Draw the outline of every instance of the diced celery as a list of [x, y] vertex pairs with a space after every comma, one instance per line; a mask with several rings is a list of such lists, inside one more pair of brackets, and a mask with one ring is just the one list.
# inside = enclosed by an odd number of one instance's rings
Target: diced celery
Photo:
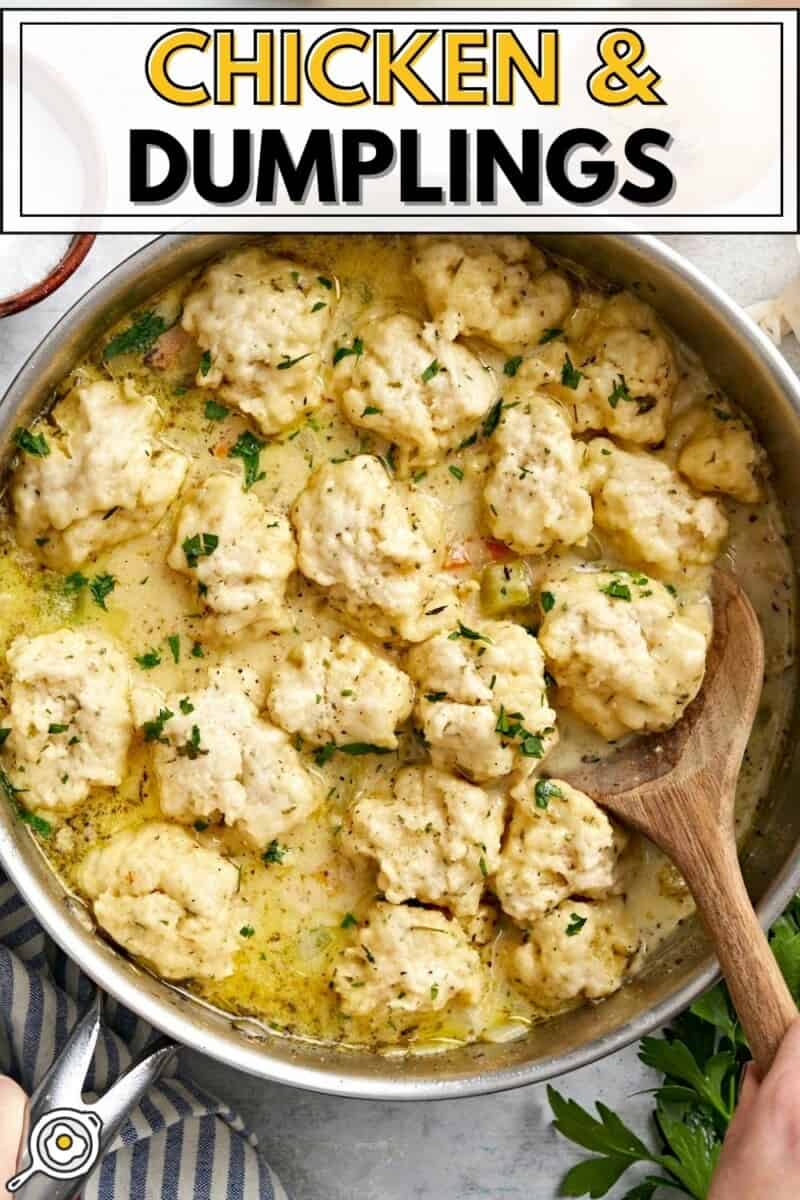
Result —
[[499, 616], [529, 604], [531, 600], [530, 578], [527, 565], [521, 560], [513, 560], [506, 563], [496, 563], [485, 566], [481, 576], [481, 608], [487, 616]]

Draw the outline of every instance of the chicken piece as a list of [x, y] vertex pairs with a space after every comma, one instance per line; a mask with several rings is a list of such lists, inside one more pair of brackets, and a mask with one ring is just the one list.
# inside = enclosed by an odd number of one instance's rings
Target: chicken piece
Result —
[[361, 642], [343, 634], [335, 643], [325, 636], [293, 646], [285, 662], [276, 670], [271, 682], [268, 705], [273, 720], [289, 733], [298, 733], [311, 745], [356, 743], [361, 742], [391, 749], [397, 748], [396, 728], [410, 716], [415, 691], [409, 677], [386, 658], [378, 655]]
[[523, 554], [541, 555], [557, 544], [570, 545], [583, 542], [592, 528], [592, 503], [581, 476], [581, 446], [573, 441], [570, 423], [561, 404], [547, 397], [533, 394], [523, 386], [507, 396], [491, 446], [493, 464], [487, 479], [484, 494], [489, 526], [493, 535]]
[[532, 922], [570, 896], [598, 898], [607, 895], [617, 884], [617, 861], [627, 839], [622, 830], [614, 826], [601, 808], [585, 794], [558, 779], [539, 779], [534, 783], [528, 781], [515, 791], [514, 810], [493, 882], [493, 887], [505, 911], [517, 921]]
[[119, 945], [136, 957], [144, 960], [160, 975], [169, 979], [200, 978], [221, 979], [231, 975], [242, 913], [238, 899], [239, 869], [215, 850], [201, 846], [186, 830], [166, 823], [154, 822], [115, 834], [110, 841], [90, 850], [79, 869], [79, 885], [92, 902], [95, 919]]
[[713, 406], [695, 405], [680, 415], [670, 426], [666, 447], [677, 454], [677, 469], [698, 491], [726, 494], [744, 504], [756, 504], [764, 500], [764, 480], [769, 470], [766, 455], [750, 429], [723, 398], [715, 396]]
[[266, 435], [278, 433], [318, 406], [322, 395], [320, 371], [336, 296], [332, 282], [312, 268], [272, 254], [263, 247], [249, 247], [233, 252], [207, 269], [184, 301], [182, 327], [193, 336], [205, 352], [196, 379], [197, 386], [214, 389], [220, 400], [252, 418]]
[[507, 351], [537, 343], [546, 330], [561, 325], [572, 307], [572, 290], [565, 275], [548, 267], [546, 257], [524, 236], [509, 235], [491, 236], [481, 235], [476, 237], [445, 238], [425, 237], [419, 239], [411, 268], [422, 288], [429, 310], [446, 338], [453, 339], [459, 336], [479, 336]]
[[259, 716], [257, 706], [246, 692], [256, 686], [252, 671], [220, 668], [211, 672], [206, 689], [164, 696], [153, 687], [134, 692], [134, 708], [146, 740], [151, 743], [161, 811], [167, 817], [190, 825], [197, 819], [222, 820], [262, 851], [272, 840], [297, 826], [315, 810], [320, 798], [317, 782], [305, 768], [287, 734]]
[[414, 899], [447, 907], [457, 915], [474, 915], [478, 910], [487, 875], [494, 871], [498, 862], [505, 810], [505, 800], [436, 768], [409, 767], [400, 771], [393, 780], [391, 795], [365, 795], [357, 800], [351, 812], [351, 843], [356, 852], [375, 858], [379, 865], [378, 886], [392, 904]]
[[674, 355], [668, 335], [650, 306], [625, 291], [610, 297], [586, 291], [560, 337], [556, 337], [539, 347], [525, 365], [525, 373], [535, 385], [559, 397], [570, 415], [574, 431], [603, 430], [634, 443], [657, 444], [664, 438], [678, 376]]
[[545, 579], [541, 595], [544, 614], [538, 637], [548, 667], [559, 687], [558, 700], [611, 741], [627, 733], [669, 729], [678, 720], [701, 686], [712, 628], [710, 601], [683, 602], [667, 586], [641, 575], [624, 572], [574, 570]]
[[537, 765], [557, 740], [555, 729], [556, 714], [549, 705], [544, 676], [544, 659], [536, 638], [511, 621], [482, 621], [474, 631], [462, 625], [450, 634], [440, 633], [409, 652], [408, 671], [419, 687], [415, 712], [436, 765], [458, 771], [477, 783], [502, 776], [517, 768], [530, 769]]
[[455, 1000], [477, 1003], [483, 990], [482, 968], [478, 953], [470, 946], [459, 923], [436, 910], [380, 903], [374, 905], [358, 932], [359, 946], [346, 949], [334, 975], [334, 985], [340, 997], [343, 1011], [351, 1016], [366, 1016], [387, 1011], [422, 1012], [439, 1011]]
[[622, 902], [617, 899], [589, 902], [568, 899], [537, 920], [527, 933], [527, 940], [511, 953], [512, 981], [525, 991], [536, 1005], [546, 1010], [558, 1010], [579, 1001], [597, 1000], [618, 990], [637, 947], [636, 938]]
[[327, 464], [315, 473], [293, 507], [292, 519], [297, 537], [299, 570], [326, 590], [330, 603], [377, 637], [420, 641], [454, 619], [458, 604], [452, 585], [437, 574], [441, 563], [442, 530], [439, 515], [430, 501], [392, 482], [377, 457], [359, 455], [344, 462]]
[[17, 636], [6, 654], [11, 675], [10, 708], [5, 722], [11, 731], [5, 744], [14, 761], [15, 784], [25, 792], [25, 807], [70, 813], [85, 801], [93, 787], [117, 787], [123, 780], [132, 728], [130, 705], [130, 676], [127, 660], [117, 646], [104, 635], [66, 629], [36, 637]]
[[186, 456], [161, 445], [156, 435], [160, 420], [155, 398], [139, 396], [131, 383], [97, 382], [78, 387], [54, 408], [49, 419], [18, 438], [23, 451], [10, 483], [18, 540], [54, 569], [71, 570], [113, 546], [149, 531], [159, 522], [181, 488], [188, 469]]
[[411, 466], [431, 465], [440, 459], [448, 450], [460, 444], [490, 408], [496, 397], [493, 377], [467, 349], [442, 338], [434, 325], [423, 325], [410, 316], [398, 313], [372, 322], [362, 330], [363, 354], [343, 357], [331, 372], [330, 382], [346, 419], [357, 427], [379, 434], [400, 449], [400, 467], [405, 474]]
[[673, 582], [715, 561], [728, 534], [728, 522], [721, 504], [715, 498], [698, 496], [667, 463], [646, 452], [626, 452], [606, 438], [595, 438], [588, 444], [585, 461], [585, 481], [594, 498], [594, 517], [596, 525], [612, 535], [615, 546], [623, 558]]
[[282, 514], [268, 511], [254, 493], [243, 491], [239, 480], [228, 474], [219, 473], [207, 477], [183, 502], [176, 523], [173, 542], [167, 558], [169, 566], [195, 581], [210, 612], [205, 621], [207, 633], [222, 638], [233, 638], [244, 630], [255, 636], [288, 628], [292, 618], [285, 599], [287, 581], [296, 567], [296, 545], [289, 521]]

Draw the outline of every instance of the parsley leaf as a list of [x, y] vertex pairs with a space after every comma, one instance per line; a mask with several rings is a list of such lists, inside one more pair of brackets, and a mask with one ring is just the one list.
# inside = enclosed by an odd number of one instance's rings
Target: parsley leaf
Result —
[[64, 592], [69, 593], [76, 594], [82, 590], [89, 582], [88, 578], [77, 570], [66, 577], [64, 583]]
[[230, 410], [226, 407], [213, 400], [207, 400], [205, 406], [204, 412], [206, 418], [213, 421], [220, 421], [225, 419], [229, 414]]
[[9, 736], [10, 736], [11, 730], [10, 728], [0, 728], [0, 747], [2, 747]]
[[181, 712], [185, 715], [187, 715], [194, 711], [194, 705], [189, 700], [187, 696], [179, 700], [179, 705]]
[[281, 864], [288, 851], [288, 847], [280, 845], [277, 839], [273, 839], [262, 856], [264, 862], [268, 864]]
[[165, 320], [158, 314], [152, 311], [147, 311], [138, 315], [133, 321], [129, 327], [112, 337], [105, 347], [102, 354], [103, 359], [107, 360], [120, 354], [145, 352], [167, 328]]
[[246, 493], [256, 483], [265, 477], [265, 473], [260, 470], [260, 454], [266, 445], [250, 432], [246, 431], [240, 435], [235, 444], [228, 452], [228, 457], [241, 459], [244, 467], [244, 482], [243, 489]]
[[345, 929], [353, 927], [358, 925], [358, 920], [351, 912], [347, 912], [340, 923], [340, 928]]
[[20, 427], [16, 429], [13, 436], [16, 446], [28, 454], [35, 457], [47, 457], [50, 453], [50, 446], [42, 433], [35, 434], [28, 430]]
[[427, 383], [439, 373], [442, 368], [436, 358], [434, 358], [421, 374], [421, 378], [422, 382]]
[[626, 601], [631, 601], [631, 594], [630, 587], [626, 584], [617, 579], [613, 579], [605, 586], [600, 588], [600, 591], [612, 598], [620, 599]]
[[540, 593], [540, 601], [541, 607], [544, 613], [550, 612], [554, 607], [556, 600], [555, 595], [549, 591], [544, 591]]
[[448, 635], [448, 640], [456, 640], [459, 638], [476, 641], [482, 641], [491, 644], [491, 638], [467, 627], [459, 620], [457, 630]]
[[180, 657], [180, 637], [177, 633], [172, 635], [168, 635], [166, 638], [174, 663], [178, 664]]
[[287, 355], [283, 359], [277, 366], [277, 370], [286, 370], [294, 366], [310, 356], [312, 352], [307, 352], [294, 358]]
[[161, 656], [155, 648], [153, 648], [139, 656], [135, 656], [135, 660], [142, 669], [149, 670], [158, 666], [161, 662]]
[[615, 382], [611, 393], [608, 398], [608, 402], [612, 409], [616, 409], [620, 400], [630, 401], [632, 398], [628, 387], [625, 380], [624, 375], [620, 374]]
[[504, 363], [503, 370], [504, 374], [508, 377], [515, 377], [523, 361], [522, 356], [518, 355], [510, 358]]
[[448, 468], [449, 473], [458, 481], [462, 481], [464, 477], [464, 473], [463, 469], [459, 467], [451, 464]]
[[489, 410], [482, 422], [481, 431], [484, 438], [490, 437], [496, 429], [499, 423], [502, 412], [503, 404], [503, 400], [499, 399]]
[[575, 390], [579, 385], [580, 381], [584, 376], [582, 372], [576, 368], [572, 362], [568, 353], [565, 353], [564, 361], [561, 372], [561, 382], [563, 386]]
[[562, 798], [563, 794], [559, 786], [549, 779], [541, 779], [536, 782], [534, 790], [535, 802], [536, 807], [544, 810], [548, 808], [549, 802], [551, 798]]
[[205, 377], [209, 374], [212, 364], [212, 359], [210, 350], [205, 350], [201, 357], [199, 365], [199, 369], [202, 376]]
[[346, 357], [353, 356], [358, 360], [364, 352], [364, 345], [361, 337], [355, 337], [351, 347], [341, 346], [337, 347], [334, 353], [332, 363], [335, 366]]
[[163, 737], [165, 723], [170, 720], [175, 714], [171, 711], [167, 707], [160, 709], [156, 717], [150, 720], [144, 722], [142, 728], [145, 741], [155, 741], [166, 743], [167, 739]]
[[185, 539], [182, 544], [187, 563], [190, 568], [197, 568], [200, 558], [210, 556], [218, 548], [219, 540], [218, 535], [207, 533], [197, 533]]
[[322, 286], [328, 290], [331, 290], [333, 287], [333, 282], [328, 278], [321, 275], [317, 277], [317, 282]]
[[191, 734], [184, 744], [176, 748], [176, 752], [179, 756], [188, 758], [192, 761], [196, 760], [199, 756], [203, 756], [209, 753], [208, 749], [201, 748], [201, 737], [198, 725], [192, 725]]
[[249, 939], [254, 936], [255, 930], [253, 926], [249, 925], [242, 926], [239, 931], [241, 937]]
[[94, 601], [101, 609], [106, 610], [105, 598], [112, 593], [116, 585], [117, 581], [113, 575], [107, 574], [102, 574], [94, 577], [89, 584], [89, 590], [92, 595]]

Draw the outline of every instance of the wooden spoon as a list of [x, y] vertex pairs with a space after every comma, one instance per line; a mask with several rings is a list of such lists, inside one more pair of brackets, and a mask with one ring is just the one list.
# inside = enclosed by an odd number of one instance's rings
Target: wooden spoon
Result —
[[760, 625], [749, 601], [731, 575], [716, 570], [714, 578], [714, 632], [701, 691], [672, 731], [633, 740], [606, 761], [566, 774], [567, 781], [586, 792], [621, 821], [654, 841], [678, 867], [693, 895], [716, 953], [760, 1075], [769, 1069], [786, 1031], [799, 1014], [749, 899], [740, 870], [734, 834], [734, 800], [737, 779], [759, 701], [763, 677], [764, 653]]

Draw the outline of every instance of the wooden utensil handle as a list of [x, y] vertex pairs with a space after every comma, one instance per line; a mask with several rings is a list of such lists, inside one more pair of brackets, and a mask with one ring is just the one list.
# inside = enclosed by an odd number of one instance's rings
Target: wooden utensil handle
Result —
[[770, 1068], [783, 1038], [789, 1027], [798, 1016], [798, 1011], [754, 911], [745, 886], [733, 839], [707, 829], [706, 853], [694, 853], [692, 864], [684, 863], [684, 873], [715, 949], [741, 1024], [746, 1034], [757, 1069], [762, 1078]]

